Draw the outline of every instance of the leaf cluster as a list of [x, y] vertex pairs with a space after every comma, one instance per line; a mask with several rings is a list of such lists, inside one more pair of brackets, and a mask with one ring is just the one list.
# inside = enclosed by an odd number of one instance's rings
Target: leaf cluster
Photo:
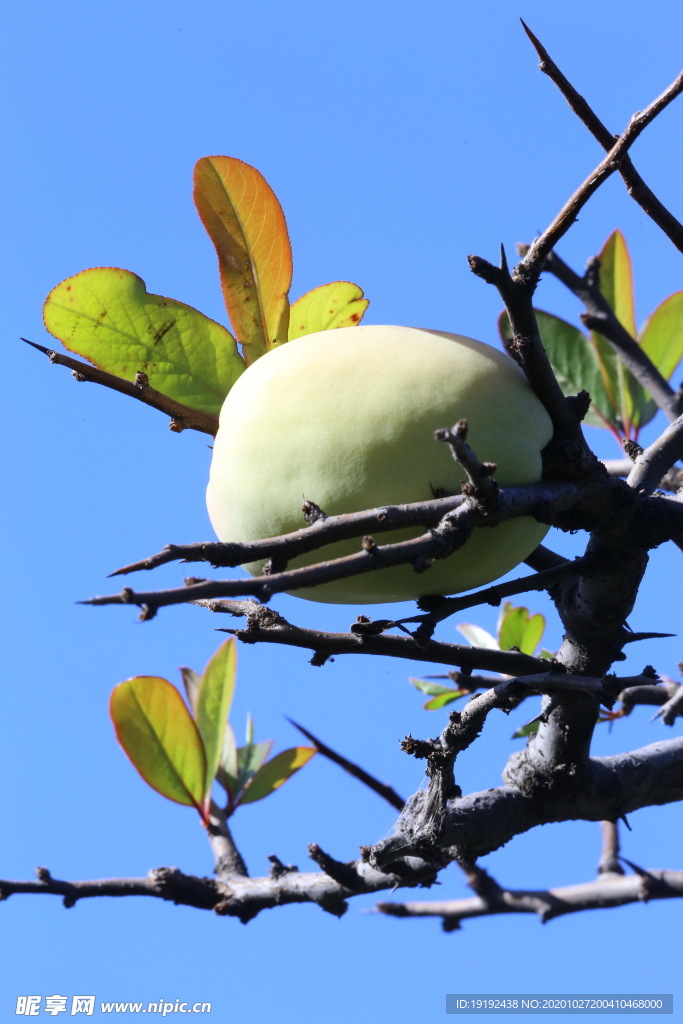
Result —
[[43, 312], [46, 329], [70, 350], [115, 377], [131, 382], [141, 375], [149, 386], [188, 410], [217, 415], [228, 392], [250, 363], [273, 348], [305, 334], [359, 324], [369, 303], [357, 285], [341, 281], [319, 286], [290, 304], [288, 296], [292, 275], [292, 254], [285, 219], [278, 199], [259, 171], [240, 160], [225, 155], [200, 158], [194, 172], [194, 197], [197, 210], [216, 250], [223, 296], [234, 333], [183, 302], [147, 292], [144, 281], [131, 271], [114, 268], [89, 268], [61, 282], [48, 295]]
[[233, 730], [228, 720], [235, 687], [237, 654], [235, 640], [223, 643], [210, 660], [201, 675], [186, 667], [181, 671], [189, 708], [176, 687], [164, 678], [139, 676], [124, 681], [115, 688], [110, 699], [110, 711], [118, 739], [129, 758], [144, 780], [160, 794], [177, 803], [195, 807], [206, 825], [209, 821], [213, 784], [216, 779], [227, 794], [226, 817], [230, 817], [238, 806], [266, 798], [309, 761], [316, 751], [312, 748], [297, 747], [282, 752], [267, 761], [273, 741], [254, 742], [253, 720], [248, 719], [246, 744], [238, 748]]

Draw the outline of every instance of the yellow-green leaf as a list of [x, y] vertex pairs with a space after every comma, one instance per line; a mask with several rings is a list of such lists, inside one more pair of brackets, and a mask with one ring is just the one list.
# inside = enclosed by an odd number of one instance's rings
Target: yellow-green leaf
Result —
[[460, 699], [463, 697], [471, 695], [471, 691], [463, 690], [452, 690], [447, 693], [435, 696], [428, 701], [423, 705], [423, 709], [428, 711], [439, 710], [456, 700]]
[[116, 268], [91, 268], [65, 280], [51, 291], [43, 307], [45, 327], [70, 350], [84, 357], [100, 368], [129, 381], [133, 381], [137, 372], [144, 372], [153, 388], [191, 408], [217, 414], [227, 393], [245, 368], [234, 339], [226, 329], [191, 307], [172, 299], [148, 293], [143, 280], [132, 272]]
[[513, 647], [518, 648], [522, 653], [533, 655], [542, 637], [545, 626], [545, 619], [540, 613], [531, 615], [526, 607], [513, 607], [512, 602], [506, 602], [502, 607], [498, 622], [498, 639], [501, 650], [508, 650]]
[[201, 219], [217, 251], [222, 290], [229, 316], [238, 340], [244, 347], [244, 356], [248, 365], [274, 346], [288, 340], [289, 305], [287, 296], [291, 284], [292, 268], [291, 248], [284, 215], [274, 192], [256, 169], [237, 159], [223, 156], [201, 158], [194, 169], [195, 201]]
[[[669, 380], [683, 357], [683, 292], [678, 292], [671, 295], [658, 306], [645, 323], [640, 340], [641, 347], [665, 379]], [[641, 427], [650, 421], [656, 413], [657, 407], [653, 400], [647, 397], [634, 416], [636, 426]]]
[[206, 761], [203, 744], [196, 727], [178, 690], [166, 680], [158, 677], [136, 677], [120, 683], [113, 691], [110, 702], [110, 711], [118, 739], [135, 768], [150, 786], [169, 799], [181, 804], [193, 806], [206, 818]]
[[[632, 337], [636, 338], [635, 306], [631, 260], [624, 237], [619, 230], [614, 230], [599, 253], [600, 266], [599, 277], [600, 290], [622, 325]], [[600, 357], [604, 385], [609, 394], [623, 433], [629, 437], [634, 411], [644, 402], [644, 393], [608, 341], [597, 332], [591, 331], [590, 338]]]
[[195, 712], [196, 723], [203, 742], [206, 759], [206, 769], [205, 792], [209, 792], [220, 763], [225, 730], [234, 692], [236, 671], [236, 641], [231, 638], [222, 645], [207, 664], [202, 677], [196, 701]]
[[471, 694], [471, 691], [464, 689], [456, 689], [417, 678], [412, 677], [408, 680], [415, 688], [431, 697], [423, 706], [424, 710], [436, 710], [441, 708], [458, 699]]
[[623, 234], [619, 230], [615, 230], [605, 243], [599, 255], [600, 264], [599, 277], [600, 291], [611, 307], [618, 319], [632, 337], [636, 338], [636, 323], [632, 268], [630, 256]]
[[240, 805], [257, 801], [267, 796], [279, 787], [314, 756], [316, 752], [315, 748], [297, 747], [282, 752], [261, 767], [251, 779], [239, 801]]
[[365, 299], [361, 287], [349, 282], [339, 281], [315, 288], [302, 296], [290, 307], [289, 340], [320, 331], [359, 324], [369, 304], [369, 300]]

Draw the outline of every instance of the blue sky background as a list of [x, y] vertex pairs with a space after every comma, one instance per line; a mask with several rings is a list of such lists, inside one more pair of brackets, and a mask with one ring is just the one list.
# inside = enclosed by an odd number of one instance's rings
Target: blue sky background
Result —
[[[601, 151], [543, 74], [517, 19], [521, 14], [615, 133], [679, 72], [683, 14], [678, 4], [653, 0], [635, 17], [619, 2], [408, 2], [171, 2], [27, 3], [5, 11], [3, 213], [6, 498], [0, 507], [5, 545], [2, 750], [5, 830], [0, 877], [26, 878], [38, 864], [67, 879], [141, 875], [161, 864], [210, 875], [210, 853], [193, 811], [165, 802], [142, 783], [117, 746], [107, 714], [108, 693], [124, 677], [152, 673], [179, 682], [178, 665], [201, 669], [217, 646], [216, 619], [195, 608], [166, 610], [149, 624], [138, 624], [133, 610], [80, 608], [76, 600], [113, 589], [106, 573], [167, 543], [211, 538], [203, 498], [210, 454], [204, 435], [169, 433], [163, 416], [95, 386], [81, 385], [17, 341], [19, 335], [50, 345], [41, 320], [42, 299], [58, 281], [88, 266], [122, 266], [142, 275], [150, 291], [178, 298], [225, 323], [213, 251], [191, 204], [191, 171], [201, 155], [225, 153], [255, 164], [272, 184], [287, 214], [295, 261], [293, 297], [331, 279], [357, 280], [372, 301], [366, 323], [395, 323], [457, 331], [495, 343], [499, 297], [467, 269], [468, 252], [490, 257], [541, 230], [601, 157]], [[369, 1021], [442, 1019], [445, 992], [651, 992], [680, 990], [674, 903], [660, 903], [561, 919], [543, 927], [534, 919], [511, 917], [466, 923], [462, 932], [445, 937], [435, 921], [405, 922], [370, 914], [375, 899], [356, 899], [341, 922], [308, 905], [263, 914], [249, 925], [148, 899], [94, 900], [65, 912], [57, 898], [14, 897], [0, 907], [4, 964], [0, 1016], [9, 1020], [19, 994], [95, 994], [98, 999], [212, 1001], [215, 1019]], [[398, 750], [400, 737], [436, 735], [445, 715], [425, 713], [407, 679], [430, 669], [404, 662], [342, 658], [322, 669], [309, 667], [305, 651], [244, 647], [233, 718], [238, 731], [251, 710], [259, 738], [274, 737], [278, 750], [296, 743], [288, 714], [407, 795], [420, 785], [421, 767]], [[233, 830], [253, 874], [265, 873], [270, 853], [305, 868], [309, 841], [346, 860], [392, 828], [393, 811], [319, 757], [279, 793], [238, 813]], [[633, 252], [639, 321], [681, 284], [680, 257], [613, 178], [590, 203], [559, 251], [578, 270], [620, 226]], [[597, 825], [543, 827], [483, 861], [503, 886], [556, 886], [592, 878], [600, 848]], [[678, 102], [645, 132], [632, 151], [636, 166], [680, 217], [683, 106]], [[634, 814], [623, 854], [643, 866], [680, 868], [680, 808]], [[482, 740], [462, 758], [457, 777], [466, 791], [497, 785], [517, 726], [535, 713], [527, 706], [514, 717], [490, 716]], [[639, 629], [677, 632], [681, 595], [680, 575], [669, 550], [658, 552], [630, 624]], [[611, 731], [598, 730], [595, 753], [617, 752], [671, 735], [641, 708]], [[345, 630], [358, 611], [279, 597], [273, 605], [300, 624]], [[637, 672], [648, 662], [675, 678], [681, 647], [672, 640], [639, 645], [622, 669]], [[542, 281], [538, 305], [574, 319], [579, 305], [550, 279]], [[450, 868], [434, 898], [466, 894], [457, 869]], [[183, 570], [170, 565], [143, 580], [161, 587], [177, 584]], [[493, 628], [497, 612], [489, 608], [462, 616]], [[603, 455], [619, 455], [613, 440], [589, 431]], [[557, 648], [561, 629], [550, 610], [546, 643]], [[575, 541], [551, 538], [557, 550], [577, 550]], [[452, 622], [439, 635], [456, 639]], [[534, 595], [533, 610], [549, 607]]]

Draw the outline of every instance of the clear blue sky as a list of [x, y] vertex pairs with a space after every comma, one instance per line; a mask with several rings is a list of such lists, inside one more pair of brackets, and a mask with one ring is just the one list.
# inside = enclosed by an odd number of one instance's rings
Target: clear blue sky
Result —
[[[679, 4], [653, 0], [636, 13], [621, 2], [404, 2], [171, 2], [63, 0], [59, 5], [28, 2], [5, 10], [3, 215], [4, 219], [6, 497], [1, 506], [5, 557], [2, 877], [30, 877], [37, 864], [70, 879], [143, 874], [161, 864], [210, 875], [210, 853], [192, 811], [167, 803], [143, 785], [118, 748], [106, 711], [114, 684], [134, 674], [159, 674], [178, 682], [178, 665], [202, 668], [217, 645], [216, 620], [198, 609], [170, 609], [142, 626], [132, 610], [83, 608], [75, 601], [112, 588], [106, 573], [167, 543], [210, 538], [203, 497], [210, 454], [202, 434], [170, 434], [163, 416], [90, 385], [80, 384], [16, 341], [20, 335], [49, 345], [41, 321], [41, 301], [58, 281], [88, 266], [122, 266], [142, 275], [148, 286], [225, 321], [213, 252], [191, 204], [191, 167], [201, 155], [224, 153], [257, 165], [275, 189], [287, 215], [295, 258], [294, 296], [333, 279], [357, 280], [372, 302], [366, 322], [436, 327], [494, 341], [499, 298], [467, 271], [466, 253], [495, 258], [502, 240], [510, 251], [544, 226], [602, 156], [543, 74], [517, 19], [522, 15], [614, 132], [679, 72], [683, 18]], [[263, 914], [249, 925], [150, 900], [90, 901], [66, 912], [56, 898], [14, 897], [0, 907], [5, 948], [0, 1017], [10, 1019], [18, 994], [89, 994], [116, 1000], [210, 1000], [215, 1020], [440, 1021], [446, 991], [525, 992], [681, 991], [672, 902], [572, 917], [546, 925], [522, 916], [473, 922], [445, 937], [435, 922], [404, 923], [368, 913], [375, 900], [356, 900], [341, 922], [308, 905]], [[420, 785], [421, 768], [397, 749], [400, 737], [435, 735], [443, 718], [426, 714], [407, 680], [419, 665], [343, 658], [321, 670], [308, 666], [305, 652], [255, 647], [241, 649], [235, 723], [254, 713], [258, 735], [283, 748], [297, 741], [283, 715], [294, 717], [407, 795]], [[305, 868], [309, 841], [346, 860], [390, 830], [394, 812], [320, 758], [273, 798], [240, 811], [234, 830], [252, 873], [265, 873], [269, 853]], [[680, 258], [614, 179], [591, 202], [560, 251], [578, 269], [621, 226], [634, 254], [639, 321], [681, 283]], [[599, 855], [598, 826], [565, 824], [522, 837], [484, 862], [504, 886], [562, 885], [591, 878]], [[683, 108], [679, 100], [637, 142], [632, 156], [648, 182], [680, 215]], [[643, 866], [680, 868], [680, 809], [634, 814], [624, 854]], [[676, 632], [681, 580], [672, 581], [670, 552], [659, 552], [631, 623], [638, 628]], [[499, 715], [488, 721], [483, 739], [463, 760], [458, 779], [467, 791], [497, 785], [517, 722]], [[670, 734], [643, 709], [595, 742], [598, 754], [639, 746]], [[273, 604], [298, 622], [344, 630], [357, 612], [283, 598]], [[641, 646], [624, 668], [638, 672], [648, 661], [674, 677], [681, 647], [673, 640]], [[538, 305], [575, 318], [578, 305], [551, 282], [542, 282]], [[458, 872], [452, 867], [435, 897], [465, 894]], [[175, 585], [183, 570], [170, 566], [156, 573], [157, 586]], [[551, 614], [547, 644], [558, 646], [561, 630]], [[491, 627], [495, 611], [464, 615]]]

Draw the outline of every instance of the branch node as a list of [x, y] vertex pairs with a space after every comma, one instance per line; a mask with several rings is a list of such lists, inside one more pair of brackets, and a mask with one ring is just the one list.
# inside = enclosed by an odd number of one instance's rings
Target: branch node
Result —
[[317, 522], [325, 520], [327, 516], [319, 506], [311, 500], [305, 499], [302, 506], [302, 512], [307, 525], [311, 526]]

